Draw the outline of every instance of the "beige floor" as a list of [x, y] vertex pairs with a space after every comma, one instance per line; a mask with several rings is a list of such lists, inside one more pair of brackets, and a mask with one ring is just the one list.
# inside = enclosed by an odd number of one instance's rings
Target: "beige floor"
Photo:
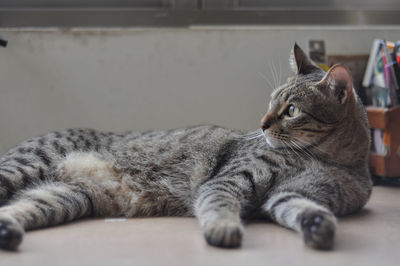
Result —
[[372, 197], [364, 211], [359, 214], [340, 220], [335, 249], [329, 252], [314, 251], [305, 247], [297, 234], [273, 224], [255, 223], [246, 225], [246, 232], [242, 248], [234, 250], [217, 249], [206, 245], [195, 219], [191, 218], [148, 218], [132, 219], [124, 221], [88, 220], [49, 229], [34, 231], [27, 234], [19, 252], [12, 253], [0, 251], [0, 266], [25, 265], [171, 265], [175, 266], [208, 265], [312, 265], [360, 265], [367, 266], [400, 265], [400, 188], [375, 187]]

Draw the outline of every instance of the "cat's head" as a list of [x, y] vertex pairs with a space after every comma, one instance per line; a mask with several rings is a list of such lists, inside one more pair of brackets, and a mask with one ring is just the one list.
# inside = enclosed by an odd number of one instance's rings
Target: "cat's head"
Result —
[[[261, 120], [261, 126], [268, 144], [273, 149], [306, 149], [310, 152], [317, 153], [321, 156], [328, 157], [333, 154], [332, 159], [345, 161], [355, 157], [355, 160], [365, 160], [368, 153], [370, 139], [368, 125], [364, 109], [353, 88], [351, 75], [346, 67], [339, 65], [335, 65], [325, 72], [309, 59], [299, 46], [295, 43], [291, 56], [291, 65], [295, 73], [293, 77], [289, 78], [286, 83], [277, 88], [273, 91], [267, 112]], [[333, 158], [337, 156], [342, 156], [342, 158]]]

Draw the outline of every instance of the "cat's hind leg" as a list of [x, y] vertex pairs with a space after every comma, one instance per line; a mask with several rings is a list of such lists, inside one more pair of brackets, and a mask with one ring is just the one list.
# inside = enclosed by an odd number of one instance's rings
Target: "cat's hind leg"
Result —
[[26, 154], [22, 155], [18, 154], [17, 155], [4, 158], [0, 165], [0, 205], [5, 204], [16, 192], [33, 184], [41, 182], [45, 180], [46, 176], [45, 174], [48, 168], [48, 166], [41, 162], [37, 162], [32, 154]]
[[57, 183], [49, 183], [43, 184], [34, 188], [24, 190], [14, 196], [7, 205], [0, 207], [0, 248], [4, 249], [13, 250], [17, 249], [22, 240], [24, 230], [29, 230], [59, 224], [90, 215], [93, 210], [93, 206], [91, 196], [87, 190], [78, 186], [70, 185], [59, 182]]

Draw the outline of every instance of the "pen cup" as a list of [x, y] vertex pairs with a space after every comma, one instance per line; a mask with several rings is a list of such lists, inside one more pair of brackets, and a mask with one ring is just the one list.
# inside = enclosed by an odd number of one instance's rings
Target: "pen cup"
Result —
[[384, 138], [381, 142], [385, 144], [387, 150], [385, 154], [381, 154], [371, 151], [369, 163], [372, 175], [382, 177], [400, 177], [400, 106], [396, 106], [391, 108], [366, 107], [367, 114], [371, 129], [380, 129], [386, 134], [382, 134]]

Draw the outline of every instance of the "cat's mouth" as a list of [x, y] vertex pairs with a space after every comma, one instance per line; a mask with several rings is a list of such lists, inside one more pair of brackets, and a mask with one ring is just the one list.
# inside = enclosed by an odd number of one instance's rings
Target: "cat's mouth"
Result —
[[281, 140], [280, 136], [267, 130], [264, 130], [263, 133], [265, 139], [268, 146], [272, 148], [280, 148], [285, 146], [284, 142], [285, 141]]

